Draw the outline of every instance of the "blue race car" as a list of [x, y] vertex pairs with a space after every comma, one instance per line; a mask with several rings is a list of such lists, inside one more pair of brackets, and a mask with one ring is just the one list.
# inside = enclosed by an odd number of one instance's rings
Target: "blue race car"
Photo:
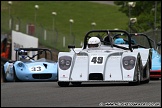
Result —
[[8, 61], [4, 64], [3, 69], [2, 76], [3, 82], [8, 82], [29, 81], [57, 81], [58, 76], [57, 71], [57, 65], [58, 63], [52, 60], [52, 54], [51, 50], [44, 48], [17, 48], [16, 50], [15, 48], [16, 54], [16, 60], [12, 60]]
[[[146, 35], [142, 33], [132, 33], [130, 34], [131, 36], [131, 42], [132, 42], [131, 44], [135, 46], [137, 46], [135, 47], [139, 49], [144, 48], [152, 48], [152, 64], [150, 72], [150, 78], [153, 79], [157, 79], [161, 78], [161, 56], [156, 48], [155, 43], [155, 42]], [[125, 39], [123, 34], [117, 34], [112, 38], [114, 39], [114, 43], [117, 44], [127, 44], [128, 40], [127, 42], [127, 39]], [[161, 46], [161, 42], [160, 42], [156, 45]]]
[[[150, 71], [150, 78], [153, 79], [157, 79], [161, 78], [161, 54], [158, 53], [158, 50], [152, 49], [152, 54], [153, 52], [152, 59], [152, 67]], [[161, 46], [161, 42], [160, 44], [157, 44], [157, 47]]]

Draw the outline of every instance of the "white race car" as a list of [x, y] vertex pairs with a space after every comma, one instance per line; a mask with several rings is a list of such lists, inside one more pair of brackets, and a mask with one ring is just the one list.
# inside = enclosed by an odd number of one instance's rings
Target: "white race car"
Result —
[[[75, 46], [69, 46], [67, 47], [74, 51], [64, 52], [59, 52], [58, 57], [58, 85], [61, 87], [65, 87], [69, 86], [70, 83], [74, 85], [81, 85], [82, 82], [127, 82], [132, 85], [133, 84], [134, 85], [142, 83], [149, 83], [150, 77], [150, 73], [152, 53], [150, 48], [146, 49], [136, 50], [133, 48], [137, 46], [131, 46], [131, 38], [129, 34], [125, 31], [123, 30], [92, 30], [87, 33], [84, 39], [84, 44], [82, 48], [76, 52], [75, 50]], [[112, 36], [116, 34], [117, 33], [123, 33], [127, 35], [128, 45], [122, 45], [124, 46], [114, 44], [114, 42]]]

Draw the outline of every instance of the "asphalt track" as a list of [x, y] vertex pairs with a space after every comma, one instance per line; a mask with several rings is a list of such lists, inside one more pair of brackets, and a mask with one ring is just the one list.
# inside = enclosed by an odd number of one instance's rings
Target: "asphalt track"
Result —
[[150, 83], [133, 86], [131, 86], [126, 83], [121, 83], [99, 82], [89, 82], [83, 83], [80, 87], [76, 87], [71, 85], [68, 87], [59, 87], [56, 82], [17, 82], [1, 83], [1, 107], [99, 107], [104, 106], [109, 107], [107, 106], [113, 107], [110, 105], [124, 106], [129, 105], [141, 107], [143, 106], [147, 106], [153, 107], [154, 104], [157, 108], [161, 106], [161, 80], [152, 80], [154, 81], [150, 81]]

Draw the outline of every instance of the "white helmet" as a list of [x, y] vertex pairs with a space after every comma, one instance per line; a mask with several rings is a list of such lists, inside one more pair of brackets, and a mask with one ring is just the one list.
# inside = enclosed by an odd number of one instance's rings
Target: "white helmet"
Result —
[[101, 42], [99, 38], [97, 37], [91, 37], [88, 41], [88, 45], [89, 49], [91, 47], [99, 47], [101, 44]]
[[27, 51], [21, 50], [19, 52], [20, 59], [25, 59], [27, 55]]

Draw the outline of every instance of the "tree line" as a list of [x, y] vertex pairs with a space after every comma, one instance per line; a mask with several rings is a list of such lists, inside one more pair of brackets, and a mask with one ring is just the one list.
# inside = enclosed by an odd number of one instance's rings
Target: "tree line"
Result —
[[[129, 23], [129, 20], [128, 22], [129, 24], [128, 28], [131, 28], [132, 31], [137, 32], [144, 32], [152, 29], [153, 30], [161, 29], [161, 1], [114, 1], [114, 4], [118, 5], [119, 7], [120, 5], [119, 11], [123, 12], [124, 13], [130, 18], [132, 18]], [[132, 5], [130, 5], [130, 2], [135, 3]], [[133, 22], [132, 20], [136, 20], [135, 19], [137, 20]]]

